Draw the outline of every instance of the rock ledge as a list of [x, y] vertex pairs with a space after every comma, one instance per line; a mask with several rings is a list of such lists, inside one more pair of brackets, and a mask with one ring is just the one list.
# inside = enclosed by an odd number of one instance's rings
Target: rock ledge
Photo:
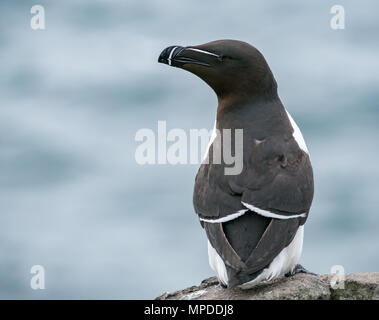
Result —
[[289, 278], [283, 277], [273, 281], [259, 284], [248, 290], [243, 290], [238, 288], [230, 289], [225, 289], [221, 287], [215, 277], [205, 279], [199, 286], [194, 286], [181, 290], [170, 293], [164, 293], [156, 298], [158, 300], [312, 300], [316, 299], [333, 300], [373, 300], [379, 300], [379, 272], [374, 273], [357, 273], [345, 275], [344, 288], [333, 289], [330, 283], [334, 275], [320, 275], [298, 274]]

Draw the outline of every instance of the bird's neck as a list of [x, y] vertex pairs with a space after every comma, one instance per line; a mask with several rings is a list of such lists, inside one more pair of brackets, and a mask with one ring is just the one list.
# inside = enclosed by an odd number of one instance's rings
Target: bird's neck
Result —
[[219, 100], [217, 112], [217, 125], [218, 129], [238, 127], [242, 128], [248, 125], [256, 124], [258, 127], [260, 123], [270, 120], [274, 124], [278, 125], [282, 121], [282, 117], [285, 112], [285, 110], [277, 94], [275, 97], [254, 97], [251, 99], [243, 99], [240, 97], [237, 99], [223, 99]]
[[265, 95], [261, 94], [245, 94], [241, 93], [237, 94], [232, 94], [222, 97], [218, 96], [218, 105], [217, 114], [220, 115], [232, 112], [244, 110], [247, 109], [250, 111], [254, 109], [261, 109], [262, 106], [266, 107], [272, 107], [283, 106], [278, 95], [276, 92]]

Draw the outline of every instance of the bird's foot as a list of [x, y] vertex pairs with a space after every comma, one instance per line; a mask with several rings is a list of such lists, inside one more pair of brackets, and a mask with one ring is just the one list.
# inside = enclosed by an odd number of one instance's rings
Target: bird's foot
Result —
[[303, 273], [313, 275], [318, 275], [314, 273], [309, 271], [302, 266], [303, 265], [297, 264], [293, 270], [294, 271], [288, 272], [289, 273], [285, 274], [285, 277], [290, 277], [296, 275], [294, 274]]

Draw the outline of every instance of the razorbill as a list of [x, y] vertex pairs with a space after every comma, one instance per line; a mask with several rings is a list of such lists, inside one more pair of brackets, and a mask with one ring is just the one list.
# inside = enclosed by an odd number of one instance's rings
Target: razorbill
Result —
[[[264, 57], [256, 48], [245, 42], [233, 40], [219, 40], [196, 46], [171, 46], [163, 50], [159, 57], [159, 62], [190, 71], [206, 82], [216, 93], [218, 100], [218, 107], [215, 127], [206, 158], [202, 163], [196, 176], [193, 199], [194, 207], [208, 238], [208, 252], [210, 266], [215, 272], [222, 286], [230, 288], [237, 286], [248, 288], [261, 281], [273, 279], [282, 275], [292, 275], [298, 272], [307, 272], [302, 266], [297, 264], [302, 252], [304, 226], [310, 210], [314, 192], [313, 173], [308, 150], [298, 126], [283, 105], [277, 93], [277, 83]], [[226, 175], [224, 169], [229, 166], [224, 160], [219, 163], [212, 163], [212, 156], [215, 151], [215, 142], [225, 129], [243, 129], [243, 168], [239, 174]], [[237, 142], [232, 142], [232, 151]]]

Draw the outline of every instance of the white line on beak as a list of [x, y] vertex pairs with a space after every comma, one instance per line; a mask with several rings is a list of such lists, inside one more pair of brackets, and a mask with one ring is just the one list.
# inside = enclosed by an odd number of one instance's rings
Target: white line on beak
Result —
[[171, 61], [173, 53], [174, 52], [176, 48], [177, 48], [179, 47], [174, 47], [171, 51], [169, 55], [168, 60], [169, 66], [171, 66]]

